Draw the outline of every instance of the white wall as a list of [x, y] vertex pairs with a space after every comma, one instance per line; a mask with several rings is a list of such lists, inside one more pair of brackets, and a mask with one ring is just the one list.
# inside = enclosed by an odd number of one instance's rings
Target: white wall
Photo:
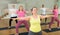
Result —
[[8, 8], [8, 4], [11, 3], [16, 3], [16, 0], [0, 0], [0, 8], [1, 12], [0, 10], [0, 16], [4, 14], [5, 12], [2, 11], [7, 8]]
[[[15, 3], [20, 4], [24, 4], [26, 9], [26, 10], [30, 10], [31, 8], [35, 6], [39, 8], [40, 8], [42, 4], [46, 5], [44, 6], [48, 8], [53, 8], [53, 5], [57, 2], [54, 0], [0, 0], [0, 11], [2, 8], [2, 10], [6, 8], [7, 8], [8, 4], [9, 3], [13, 3], [11, 4]], [[4, 14], [4, 12], [0, 12], [1, 14], [0, 15], [3, 14]], [[50, 14], [52, 12], [47, 12], [47, 14]], [[39, 11], [38, 13], [40, 14], [42, 12]], [[18, 9], [18, 6], [17, 7]], [[60, 12], [59, 11], [59, 13], [60, 13]]]
[[[35, 6], [36, 7], [40, 8], [42, 4], [44, 4], [46, 8], [53, 8], [53, 5], [57, 2], [54, 0], [17, 0], [18, 4], [19, 3], [25, 4], [26, 8], [25, 6], [26, 10], [30, 10], [31, 8]], [[47, 14], [51, 14], [53, 12], [47, 12]], [[40, 14], [42, 12], [39, 11], [38, 13]]]

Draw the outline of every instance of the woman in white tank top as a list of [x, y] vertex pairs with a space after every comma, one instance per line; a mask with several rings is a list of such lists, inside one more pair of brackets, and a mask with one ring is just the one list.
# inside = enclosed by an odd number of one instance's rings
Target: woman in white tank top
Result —
[[[47, 8], [44, 7], [44, 4], [42, 4], [42, 8], [40, 8], [41, 12], [41, 15], [44, 16], [46, 15]], [[46, 17], [45, 20], [45, 24], [47, 20], [47, 19]]]

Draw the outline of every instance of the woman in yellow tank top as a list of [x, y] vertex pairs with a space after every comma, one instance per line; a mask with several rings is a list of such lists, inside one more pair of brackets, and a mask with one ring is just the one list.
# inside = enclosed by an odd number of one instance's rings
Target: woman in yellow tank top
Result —
[[30, 30], [28, 34], [29, 35], [34, 35], [39, 34], [37, 35], [42, 35], [42, 32], [40, 23], [42, 22], [39, 20], [47, 17], [48, 18], [49, 17], [53, 17], [53, 15], [49, 15], [43, 16], [37, 14], [37, 10], [39, 10], [35, 7], [34, 6], [31, 10], [32, 14], [32, 16], [30, 16], [22, 18], [16, 18], [21, 20], [22, 19], [26, 19], [24, 20], [30, 21], [30, 29], [29, 27]]
[[42, 35], [42, 32], [40, 23], [42, 22], [39, 20], [47, 17], [52, 17], [54, 15], [50, 15], [42, 16], [37, 14], [37, 10], [39, 10], [35, 7], [34, 6], [31, 10], [32, 14], [33, 15], [29, 17], [30, 21], [29, 19], [30, 23], [30, 30], [28, 34], [29, 35], [37, 35], [35, 34], [40, 35]]

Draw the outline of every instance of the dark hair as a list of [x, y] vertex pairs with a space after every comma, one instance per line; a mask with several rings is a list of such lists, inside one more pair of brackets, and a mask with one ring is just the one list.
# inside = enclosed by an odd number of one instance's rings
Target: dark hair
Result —
[[42, 4], [42, 7], [44, 7], [44, 4]]
[[37, 10], [37, 7], [34, 7], [30, 10], [33, 11], [33, 8], [36, 8]]
[[[37, 10], [37, 7], [34, 7], [31, 9], [31, 13], [33, 10], [33, 8], [36, 8]], [[34, 13], [32, 13], [32, 14], [33, 14]]]
[[[24, 6], [20, 5], [18, 10], [20, 11], [20, 7], [22, 7]], [[23, 10], [22, 9], [22, 11], [23, 11]]]

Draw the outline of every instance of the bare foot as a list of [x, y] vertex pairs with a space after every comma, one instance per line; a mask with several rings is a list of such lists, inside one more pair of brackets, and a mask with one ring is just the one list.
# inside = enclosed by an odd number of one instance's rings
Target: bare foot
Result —
[[49, 28], [49, 31], [51, 31], [51, 28]]
[[10, 26], [7, 28], [12, 28]]
[[60, 29], [60, 27], [57, 27], [57, 29]]
[[19, 35], [17, 32], [15, 35]]

